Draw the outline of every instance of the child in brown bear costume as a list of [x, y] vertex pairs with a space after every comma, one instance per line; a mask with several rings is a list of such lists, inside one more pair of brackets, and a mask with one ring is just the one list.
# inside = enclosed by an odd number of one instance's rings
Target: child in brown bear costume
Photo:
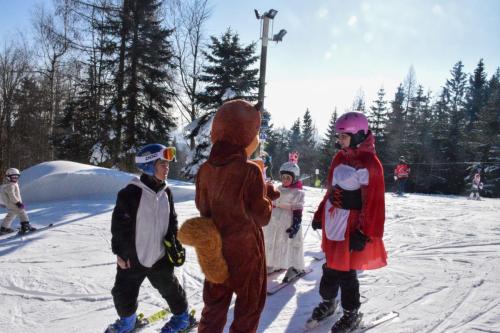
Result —
[[[206, 238], [209, 233], [191, 233], [192, 227], [179, 230], [181, 242], [198, 243], [197, 250], [201, 266], [206, 276], [203, 292], [204, 307], [198, 329], [198, 333], [216, 333], [223, 332], [232, 295], [236, 293], [236, 301], [234, 309], [234, 319], [230, 328], [230, 333], [249, 333], [256, 332], [266, 296], [266, 267], [263, 234], [261, 227], [267, 225], [270, 219], [273, 200], [280, 196], [270, 184], [265, 184], [260, 168], [247, 158], [255, 151], [258, 144], [258, 134], [260, 126], [260, 112], [256, 107], [243, 100], [234, 100], [224, 103], [218, 110], [213, 121], [211, 136], [213, 146], [207, 162], [201, 166], [196, 178], [196, 205], [202, 217], [187, 222], [202, 223], [208, 219], [212, 221], [220, 235], [222, 248], [222, 255], [226, 262], [228, 275], [225, 281], [214, 281], [202, 266], [209, 264], [210, 256], [216, 256], [220, 249], [203, 254], [203, 261], [200, 252], [203, 244], [218, 243]], [[220, 261], [213, 257], [213, 261], [219, 265]], [[208, 224], [200, 229], [210, 228]]]

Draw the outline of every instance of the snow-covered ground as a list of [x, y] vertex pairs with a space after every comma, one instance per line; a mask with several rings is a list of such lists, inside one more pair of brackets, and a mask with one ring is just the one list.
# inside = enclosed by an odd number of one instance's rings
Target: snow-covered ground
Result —
[[[110, 248], [110, 220], [116, 193], [132, 176], [118, 171], [61, 161], [41, 164], [22, 172], [21, 189], [32, 222], [36, 227], [54, 223], [55, 227], [20, 238], [0, 236], [0, 332], [52, 332], [101, 332], [116, 316], [110, 293], [115, 277], [115, 259]], [[412, 195], [402, 198], [386, 194], [386, 226], [385, 239], [390, 264], [382, 269], [360, 273], [362, 311], [368, 320], [383, 312], [398, 311], [401, 317], [374, 328], [370, 332], [398, 333], [408, 332], [500, 332], [500, 199], [469, 201], [462, 197], [448, 196]], [[321, 190], [306, 187], [306, 202], [304, 222], [306, 264], [315, 269], [312, 273], [267, 299], [265, 309], [260, 321], [259, 332], [301, 332], [303, 325], [320, 298], [318, 292], [322, 261], [315, 261], [314, 256], [320, 255], [320, 241], [318, 233], [308, 227], [314, 209], [323, 194]], [[176, 271], [198, 316], [202, 308], [202, 276], [193, 250], [188, 248], [187, 263]], [[169, 180], [176, 198], [176, 207], [180, 222], [198, 214], [193, 201], [194, 185]], [[139, 311], [150, 313], [166, 304], [146, 280], [141, 290]], [[336, 316], [311, 332], [328, 332]], [[159, 332], [159, 324], [142, 332]], [[0, 220], [6, 212], [0, 208]]]

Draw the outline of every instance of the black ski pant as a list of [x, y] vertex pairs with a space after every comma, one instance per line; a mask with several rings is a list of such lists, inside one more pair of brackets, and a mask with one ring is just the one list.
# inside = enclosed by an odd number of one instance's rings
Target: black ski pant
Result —
[[118, 265], [115, 283], [112, 292], [113, 299], [117, 312], [120, 317], [126, 317], [135, 313], [138, 307], [137, 301], [140, 287], [145, 278], [148, 278], [152, 286], [158, 290], [161, 295], [167, 302], [171, 312], [176, 315], [185, 312], [188, 306], [185, 292], [179, 283], [174, 273], [174, 267], [164, 257], [150, 268], [139, 265], [129, 269], [121, 269]]
[[320, 282], [320, 286], [319, 290], [320, 294], [323, 299], [332, 300], [338, 296], [339, 287], [341, 291], [341, 304], [343, 309], [349, 311], [354, 310], [359, 308], [361, 304], [360, 302], [359, 283], [357, 276], [356, 270], [345, 271], [341, 271], [328, 268], [325, 263], [323, 266], [323, 274]]

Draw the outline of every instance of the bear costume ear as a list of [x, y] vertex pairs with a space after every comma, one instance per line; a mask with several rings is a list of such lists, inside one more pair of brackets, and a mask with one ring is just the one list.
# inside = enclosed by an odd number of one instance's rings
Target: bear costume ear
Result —
[[240, 99], [226, 102], [220, 107], [215, 115], [212, 125], [211, 135], [211, 139], [214, 144], [219, 141], [224, 141], [243, 148], [247, 147], [252, 142], [259, 132], [261, 120], [261, 115], [257, 108], [253, 105], [246, 101]]

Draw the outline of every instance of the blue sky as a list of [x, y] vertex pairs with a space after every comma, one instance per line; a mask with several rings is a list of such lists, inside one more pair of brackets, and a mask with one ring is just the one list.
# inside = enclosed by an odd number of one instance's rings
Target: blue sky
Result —
[[[467, 72], [472, 72], [481, 57], [490, 76], [500, 64], [500, 46], [498, 35], [500, 28], [500, 0], [368, 0], [362, 1], [324, 0], [239, 1], [229, 0], [211, 0], [212, 14], [207, 24], [206, 34], [219, 36], [229, 27], [238, 32], [243, 43], [258, 42], [257, 49], [260, 54], [260, 22], [255, 17], [253, 10], [258, 9], [261, 13], [271, 8], [279, 10], [274, 22], [274, 33], [283, 28], [289, 31], [281, 44], [269, 44], [266, 79], [266, 108], [272, 113], [272, 121], [279, 126], [283, 125], [288, 127], [309, 108], [320, 134], [325, 130], [331, 113], [336, 106], [340, 114], [350, 107], [355, 96], [363, 89], [368, 106], [375, 97], [377, 90], [383, 86], [386, 90], [388, 100], [392, 99], [397, 85], [404, 80], [410, 67], [414, 67], [418, 83], [437, 94], [449, 75], [450, 68], [461, 59]], [[7, 38], [17, 30], [26, 31], [30, 28], [30, 17], [34, 4], [42, 1], [28, 0], [11, 1], [0, 0], [0, 38]]]

